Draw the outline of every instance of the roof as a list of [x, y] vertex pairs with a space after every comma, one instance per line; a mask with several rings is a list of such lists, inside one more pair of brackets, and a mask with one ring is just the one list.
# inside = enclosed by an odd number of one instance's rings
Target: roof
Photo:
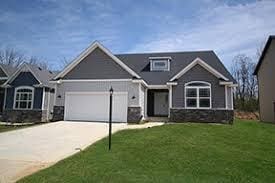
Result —
[[[177, 74], [183, 69], [193, 62], [197, 58], [201, 59], [216, 70], [226, 77], [235, 84], [236, 82], [232, 76], [222, 63], [214, 52], [215, 51], [191, 51], [189, 52], [170, 52], [148, 53], [144, 53], [122, 54], [116, 54], [115, 56], [119, 58], [119, 59], [133, 70], [150, 85], [162, 85], [167, 83], [171, 78]], [[171, 57], [170, 66], [170, 71], [158, 72], [150, 72], [150, 66], [149, 57]]]
[[31, 70], [33, 73], [37, 78], [43, 85], [49, 85], [49, 81], [57, 74], [54, 72], [52, 72], [46, 69], [42, 69], [41, 67], [35, 65], [29, 64], [25, 64], [28, 65]]
[[16, 71], [16, 68], [6, 64], [0, 64], [0, 67], [4, 70], [5, 74], [9, 77]]
[[257, 75], [259, 69], [265, 56], [268, 49], [273, 39], [275, 39], [275, 35], [270, 35], [268, 38], [268, 39], [263, 50], [258, 62], [258, 64], [257, 64], [253, 74], [256, 75]]
[[8, 84], [16, 78], [21, 71], [21, 70], [25, 68], [30, 71], [39, 82], [44, 86], [50, 86], [49, 81], [57, 74], [45, 69], [43, 69], [40, 67], [39, 66], [26, 63], [24, 63], [14, 72], [13, 73], [5, 83], [4, 85], [6, 85]]

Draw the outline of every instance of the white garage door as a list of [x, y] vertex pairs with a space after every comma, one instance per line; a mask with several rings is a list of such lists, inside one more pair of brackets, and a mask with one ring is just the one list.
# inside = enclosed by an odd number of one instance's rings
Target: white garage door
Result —
[[[67, 92], [65, 96], [65, 117], [64, 115], [65, 120], [86, 121], [109, 121], [109, 93], [84, 92]], [[113, 112], [112, 118], [114, 122], [127, 122], [127, 101], [128, 97], [127, 96], [127, 92], [123, 92], [119, 93], [117, 92], [113, 94], [113, 107], [112, 114]]]

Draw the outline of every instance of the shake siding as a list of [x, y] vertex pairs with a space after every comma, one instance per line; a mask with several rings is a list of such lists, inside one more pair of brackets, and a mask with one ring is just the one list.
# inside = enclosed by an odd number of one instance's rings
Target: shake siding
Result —
[[219, 79], [208, 71], [199, 65], [197, 65], [192, 68], [186, 73], [178, 79], [178, 85], [174, 86], [173, 87], [172, 91], [173, 91], [172, 101], [173, 99], [173, 107], [177, 107], [182, 108], [180, 107], [185, 107], [185, 92], [184, 87], [185, 83], [192, 81], [202, 81], [209, 82], [211, 85], [212, 104], [212, 108], [225, 108], [225, 90], [224, 86], [219, 85]]
[[56, 105], [59, 106], [64, 106], [65, 96], [65, 92], [109, 92], [111, 85], [114, 90], [114, 92], [128, 92], [128, 106], [139, 106], [139, 84], [135, 83], [133, 83], [130, 81], [117, 81], [113, 82], [105, 81], [103, 82], [66, 82], [57, 85], [56, 101]]

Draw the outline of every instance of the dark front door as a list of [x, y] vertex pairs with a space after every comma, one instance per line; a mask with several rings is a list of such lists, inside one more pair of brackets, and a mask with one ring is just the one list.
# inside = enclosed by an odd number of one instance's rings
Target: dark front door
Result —
[[169, 107], [168, 96], [168, 90], [164, 90], [162, 89], [160, 90], [154, 89], [150, 90], [148, 90], [147, 97], [147, 114], [149, 117], [152, 116], [168, 116]]

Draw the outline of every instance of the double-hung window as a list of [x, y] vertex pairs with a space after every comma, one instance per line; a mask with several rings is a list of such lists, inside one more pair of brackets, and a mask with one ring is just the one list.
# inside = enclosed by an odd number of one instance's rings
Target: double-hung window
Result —
[[186, 84], [185, 85], [185, 107], [188, 108], [196, 108], [207, 109], [211, 108], [211, 86], [209, 83], [205, 82], [190, 82]]
[[34, 88], [25, 86], [27, 87], [19, 87], [15, 89], [15, 94], [14, 105], [14, 109], [22, 109], [29, 110], [33, 108], [34, 89]]

